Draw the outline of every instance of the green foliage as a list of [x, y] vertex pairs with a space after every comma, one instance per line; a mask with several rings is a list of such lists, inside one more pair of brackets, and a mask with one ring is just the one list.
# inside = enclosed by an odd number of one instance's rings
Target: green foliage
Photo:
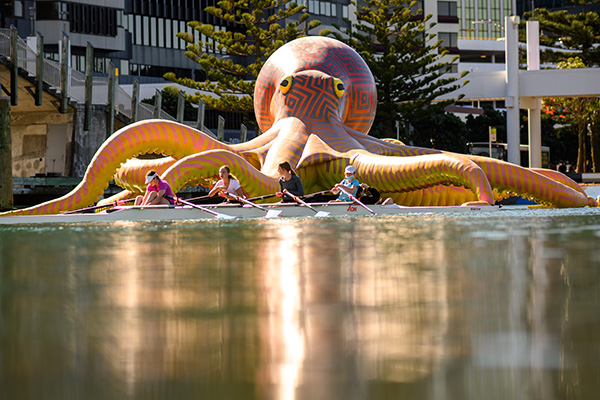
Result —
[[[588, 125], [591, 127], [595, 122], [597, 118], [597, 114], [600, 107], [600, 98], [587, 98], [578, 97], [574, 98], [549, 98], [543, 100], [543, 107], [545, 112], [553, 117], [558, 123], [572, 126], [578, 137], [578, 145], [577, 168], [577, 173], [587, 172], [588, 158]], [[584, 62], [580, 58], [577, 57], [558, 63], [558, 69], [585, 68]], [[594, 171], [600, 169], [600, 164], [593, 166]]]
[[[173, 73], [168, 73], [163, 76], [167, 79], [198, 91], [194, 94], [186, 96], [188, 101], [195, 103], [201, 98], [209, 109], [237, 112], [252, 112], [255, 80], [268, 57], [285, 43], [299, 37], [306, 36], [310, 30], [320, 26], [320, 21], [311, 20], [304, 6], [295, 4], [289, 0], [225, 0], [219, 2], [217, 7], [207, 7], [204, 11], [225, 22], [232, 24], [236, 27], [228, 30], [218, 30], [214, 25], [193, 21], [187, 24], [200, 34], [201, 41], [196, 43], [193, 36], [186, 32], [179, 32], [176, 36], [187, 43], [185, 55], [201, 66], [209, 78], [204, 82], [198, 82], [188, 78], [179, 78]], [[285, 20], [298, 14], [298, 22], [286, 22]]]
[[496, 127], [497, 142], [502, 143], [506, 143], [507, 139], [506, 118], [506, 113], [497, 110], [492, 107], [491, 103], [482, 105], [484, 113], [478, 116], [468, 115], [466, 118], [467, 135], [466, 136], [467, 142], [487, 142], [489, 139], [489, 127]]
[[[572, 14], [565, 10], [551, 12], [544, 8], [535, 9], [535, 19], [539, 21], [540, 27], [540, 45], [544, 45], [565, 50], [565, 52], [545, 51], [541, 53], [542, 60], [550, 62], [563, 61], [570, 57], [577, 55], [586, 66], [600, 65], [600, 49], [597, 45], [600, 41], [600, 15], [597, 11], [585, 12], [585, 5], [598, 3], [600, 0], [589, 1], [585, 0], [574, 1], [584, 6], [582, 13]], [[530, 17], [531, 13], [525, 13], [525, 18]]]
[[432, 148], [453, 152], [462, 153], [466, 153], [467, 134], [468, 132], [465, 123], [462, 122], [460, 118], [453, 114], [442, 111], [434, 111], [426, 117], [414, 122], [414, 137], [413, 144], [417, 146]]
[[442, 46], [441, 40], [436, 40], [435, 34], [429, 32], [429, 28], [436, 24], [430, 21], [431, 15], [420, 17], [422, 10], [416, 10], [417, 2], [404, 0], [368, 0], [357, 5], [356, 1], [351, 1], [357, 8], [356, 15], [358, 22], [349, 29], [343, 30], [336, 26], [339, 31], [330, 33], [357, 50], [364, 59], [373, 73], [377, 87], [378, 103], [377, 112], [371, 134], [380, 137], [395, 137], [395, 121], [400, 121], [404, 127], [415, 124], [428, 115], [439, 112], [454, 101], [433, 102], [439, 96], [456, 90], [458, 78], [442, 76], [450, 71], [458, 58], [453, 58], [449, 61], [442, 61], [442, 57], [449, 53]]

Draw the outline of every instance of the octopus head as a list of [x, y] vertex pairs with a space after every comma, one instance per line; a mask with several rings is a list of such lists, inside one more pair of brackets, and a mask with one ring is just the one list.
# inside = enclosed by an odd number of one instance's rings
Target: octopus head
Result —
[[[322, 118], [321, 123], [328, 123], [335, 118], [348, 127], [364, 133], [370, 130], [376, 112], [377, 96], [373, 75], [364, 61], [355, 50], [343, 43], [331, 38], [314, 36], [310, 36], [291, 41], [280, 48], [268, 59], [257, 78], [254, 95], [254, 107], [258, 123], [264, 133], [279, 119], [291, 115], [301, 118]], [[309, 110], [314, 107], [325, 108], [317, 114]]]
[[343, 117], [343, 112], [347, 98], [344, 82], [320, 71], [303, 71], [283, 77], [279, 84], [279, 89], [274, 95], [271, 102], [271, 114], [277, 120], [289, 117], [295, 117], [306, 122], [327, 123], [339, 122]]

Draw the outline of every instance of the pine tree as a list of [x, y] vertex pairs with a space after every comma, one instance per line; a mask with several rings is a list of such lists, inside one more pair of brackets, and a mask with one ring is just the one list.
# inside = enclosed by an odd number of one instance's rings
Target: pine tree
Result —
[[[256, 77], [269, 56], [285, 43], [299, 37], [306, 36], [309, 31], [319, 26], [319, 21], [311, 20], [305, 6], [297, 5], [289, 0], [224, 0], [219, 2], [217, 7], [208, 7], [204, 10], [223, 22], [223, 26], [227, 25], [236, 27], [230, 30], [222, 30], [210, 24], [193, 21], [186, 24], [199, 33], [200, 41], [196, 43], [193, 35], [188, 32], [181, 32], [176, 35], [187, 43], [185, 55], [201, 66], [208, 78], [205, 82], [198, 82], [188, 78], [178, 78], [173, 72], [163, 75], [166, 79], [201, 92], [186, 96], [186, 100], [196, 104], [201, 97], [209, 109], [234, 112], [253, 112], [253, 96]], [[298, 22], [289, 22], [288, 18], [298, 16]]]
[[[564, 52], [550, 51], [545, 51], [541, 53], [542, 60], [550, 62], [566, 61], [570, 57], [578, 56], [588, 67], [600, 64], [600, 49], [597, 45], [600, 41], [600, 14], [596, 11], [586, 12], [587, 6], [593, 4], [600, 3], [600, 0], [573, 0], [572, 2], [582, 6], [582, 12], [573, 14], [566, 10], [552, 12], [544, 8], [536, 9], [534, 13], [534, 18], [540, 22], [540, 44], [564, 50]], [[524, 19], [530, 17], [532, 13], [525, 13]]]
[[457, 90], [457, 77], [442, 76], [446, 73], [450, 72], [458, 57], [454, 57], [451, 61], [443, 61], [442, 57], [449, 53], [442, 46], [442, 40], [436, 40], [435, 34], [428, 31], [436, 24], [429, 22], [431, 15], [422, 16], [422, 10], [416, 10], [417, 1], [397, 0], [369, 0], [358, 6], [355, 0], [350, 2], [357, 7], [356, 15], [358, 23], [348, 29], [332, 33], [335, 37], [356, 49], [364, 59], [373, 73], [377, 87], [378, 103], [377, 113], [371, 133], [376, 136], [385, 137], [396, 137], [395, 122], [400, 121], [406, 129], [427, 115], [438, 112], [448, 105], [453, 103], [453, 100], [433, 102], [438, 96]]
[[[577, 172], [582, 173], [587, 172], [588, 158], [587, 142], [588, 128], [591, 132], [591, 149], [594, 173], [600, 170], [600, 159], [599, 161], [600, 150], [593, 145], [600, 143], [597, 136], [600, 135], [592, 129], [597, 128], [598, 124], [598, 114], [597, 110], [600, 109], [600, 98], [587, 98], [577, 97], [575, 98], [566, 98], [544, 99], [543, 103], [543, 107], [546, 113], [553, 115], [556, 121], [562, 124], [570, 125], [578, 136], [578, 141]], [[563, 62], [558, 63], [558, 69], [583, 68], [587, 68], [581, 59], [575, 57]]]

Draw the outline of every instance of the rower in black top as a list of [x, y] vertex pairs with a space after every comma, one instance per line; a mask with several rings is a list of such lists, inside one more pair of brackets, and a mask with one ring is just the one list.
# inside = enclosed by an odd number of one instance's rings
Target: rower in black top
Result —
[[356, 196], [359, 200], [365, 204], [369, 204], [373, 205], [378, 203], [380, 199], [380, 194], [378, 190], [372, 187], [371, 187], [364, 183], [359, 185], [358, 192]]
[[288, 161], [286, 161], [279, 164], [278, 168], [278, 172], [281, 176], [279, 180], [280, 187], [280, 191], [276, 193], [276, 196], [281, 197], [283, 202], [294, 202], [294, 199], [287, 195], [282, 192], [286, 189], [290, 193], [296, 196], [304, 196], [304, 191], [302, 183], [300, 179], [292, 169]]

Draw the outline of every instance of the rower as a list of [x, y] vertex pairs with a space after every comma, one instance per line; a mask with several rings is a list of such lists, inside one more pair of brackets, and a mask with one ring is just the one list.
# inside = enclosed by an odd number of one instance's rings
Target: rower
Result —
[[145, 181], [147, 185], [145, 196], [137, 196], [135, 200], [135, 205], [156, 205], [163, 204], [168, 205], [173, 204], [173, 193], [169, 183], [161, 179], [156, 171], [152, 170], [147, 173]]
[[353, 165], [348, 165], [345, 169], [345, 178], [341, 182], [336, 184], [330, 191], [335, 194], [340, 193], [337, 199], [332, 201], [352, 201], [350, 197], [349, 197], [339, 189], [341, 188], [353, 195], [356, 195], [359, 187], [359, 181], [354, 177], [355, 169]]
[[244, 198], [244, 199], [248, 197], [248, 194], [243, 188], [236, 177], [230, 173], [230, 168], [226, 165], [220, 166], [219, 173], [220, 179], [210, 191], [208, 196], [212, 197], [218, 194], [228, 200], [236, 201], [237, 196]]
[[278, 170], [277, 170], [280, 175], [279, 183], [280, 187], [280, 191], [276, 193], [276, 196], [282, 198], [282, 202], [294, 202], [294, 198], [284, 193], [284, 190], [295, 196], [301, 197], [304, 196], [304, 191], [302, 183], [300, 179], [297, 175], [292, 169], [290, 164], [286, 160], [278, 165]]

